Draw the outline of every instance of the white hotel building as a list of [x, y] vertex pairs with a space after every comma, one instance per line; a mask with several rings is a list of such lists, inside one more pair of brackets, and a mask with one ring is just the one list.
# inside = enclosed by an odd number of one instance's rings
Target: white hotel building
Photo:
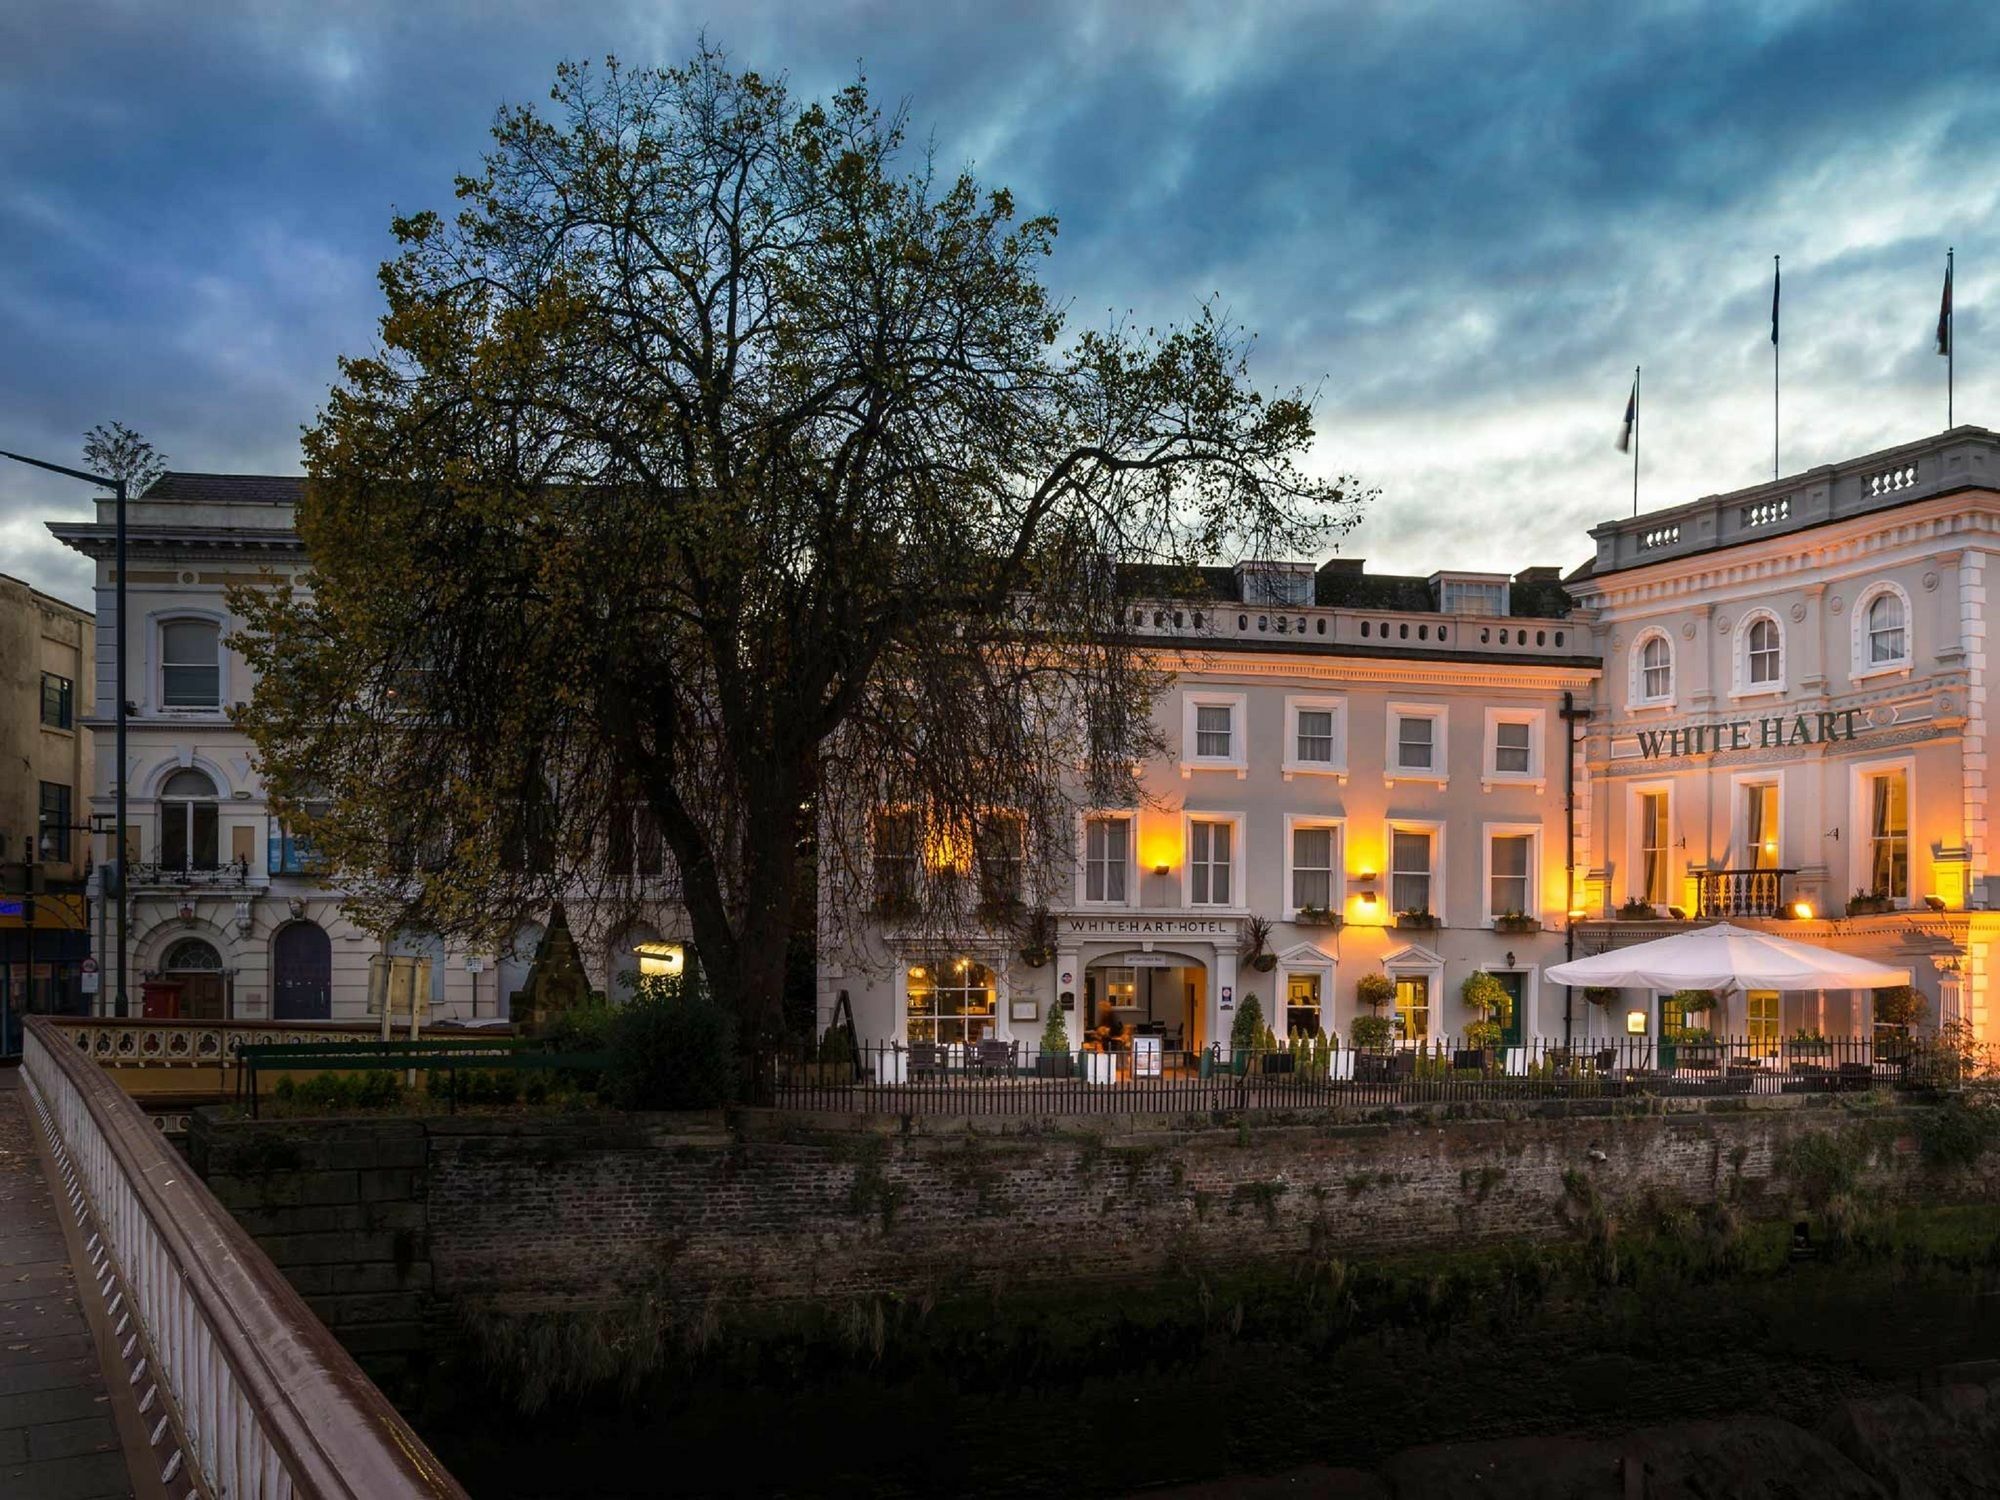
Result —
[[[1575, 573], [1368, 575], [1358, 563], [1258, 563], [1207, 571], [1199, 596], [1157, 600], [1134, 612], [1133, 627], [1173, 676], [1156, 709], [1169, 753], [1146, 766], [1140, 803], [1080, 816], [1070, 846], [1027, 862], [1028, 899], [1051, 913], [1053, 950], [1024, 956], [1020, 934], [998, 929], [944, 953], [885, 919], [819, 956], [822, 1017], [845, 995], [865, 1039], [1038, 1038], [1051, 1007], [1070, 997], [1071, 1042], [1105, 1010], [1189, 1049], [1225, 1039], [1233, 1009], [1253, 992], [1277, 1034], [1350, 1029], [1362, 975], [1386, 974], [1406, 1033], [1448, 1037], [1467, 1022], [1458, 987], [1478, 968], [1495, 974], [1518, 998], [1508, 1032], [1525, 1038], [1660, 1027], [1659, 996], [1624, 996], [1608, 1010], [1541, 978], [1560, 959], [1721, 914], [1913, 968], [1928, 1027], [1955, 1018], [2000, 1041], [1987, 987], [2000, 898], [1988, 857], [1985, 609], [1988, 556], [2000, 547], [2000, 437], [1965, 427], [1900, 448], [1593, 530], [1597, 556]], [[305, 566], [291, 518], [300, 480], [171, 474], [130, 507], [132, 974], [176, 982], [184, 1014], [359, 1018], [375, 941], [346, 924], [273, 819], [227, 707], [250, 695], [222, 592], [232, 581]], [[396, 946], [433, 955], [434, 1008], [441, 1015], [502, 1016], [539, 932], [528, 931], [505, 953], [449, 953], [415, 936]], [[1715, 1028], [1735, 1035], [1866, 1028], [1865, 997], [1752, 994]], [[98, 563], [98, 729], [109, 728], [115, 637], [108, 500], [95, 523], [50, 528]], [[665, 913], [584, 956], [599, 983], [686, 935]], [[100, 732], [95, 810], [111, 806], [113, 737]], [[1252, 918], [1273, 926], [1258, 962], [1245, 951]], [[1846, 915], [1858, 890], [1886, 909]]]

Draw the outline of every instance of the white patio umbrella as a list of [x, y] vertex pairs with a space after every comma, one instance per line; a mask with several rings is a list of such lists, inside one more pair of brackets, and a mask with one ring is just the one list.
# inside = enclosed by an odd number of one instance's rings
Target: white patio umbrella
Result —
[[1659, 990], [1700, 989], [1741, 992], [1747, 990], [1810, 991], [1878, 988], [1911, 983], [1909, 970], [1727, 924], [1719, 923], [1548, 967], [1544, 974], [1554, 983], [1580, 987], [1641, 988]]

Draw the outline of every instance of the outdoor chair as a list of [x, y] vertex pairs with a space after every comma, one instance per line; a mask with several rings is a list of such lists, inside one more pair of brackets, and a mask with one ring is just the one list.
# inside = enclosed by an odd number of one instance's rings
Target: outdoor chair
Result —
[[928, 1076], [942, 1078], [946, 1072], [946, 1054], [943, 1045], [933, 1042], [912, 1042], [909, 1046], [908, 1076], [914, 1079]]
[[989, 1038], [976, 1042], [970, 1063], [973, 1070], [988, 1075], [1000, 1074], [1011, 1075], [1016, 1069], [1018, 1042]]

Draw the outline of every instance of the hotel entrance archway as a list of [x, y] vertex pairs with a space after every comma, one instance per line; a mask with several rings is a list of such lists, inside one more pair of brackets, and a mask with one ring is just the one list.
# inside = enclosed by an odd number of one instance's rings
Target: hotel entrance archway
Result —
[[1164, 1054], [1196, 1053], [1211, 1040], [1205, 1035], [1203, 1021], [1209, 997], [1207, 966], [1199, 959], [1183, 953], [1139, 951], [1109, 954], [1093, 960], [1085, 969], [1077, 1026], [1086, 1041], [1093, 1036], [1118, 1042], [1117, 1050], [1126, 1050], [1134, 1036], [1157, 1037]]

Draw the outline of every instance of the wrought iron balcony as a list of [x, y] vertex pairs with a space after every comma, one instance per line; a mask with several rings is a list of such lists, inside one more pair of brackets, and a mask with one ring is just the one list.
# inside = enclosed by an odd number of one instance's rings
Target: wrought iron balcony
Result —
[[1784, 881], [1797, 871], [1789, 869], [1753, 869], [1749, 870], [1713, 870], [1698, 873], [1698, 916], [1702, 918], [1759, 917], [1767, 918], [1783, 915], [1787, 910]]
[[249, 861], [241, 860], [210, 867], [177, 866], [158, 862], [134, 863], [131, 869], [131, 880], [134, 887], [221, 889], [245, 889], [252, 885]]

